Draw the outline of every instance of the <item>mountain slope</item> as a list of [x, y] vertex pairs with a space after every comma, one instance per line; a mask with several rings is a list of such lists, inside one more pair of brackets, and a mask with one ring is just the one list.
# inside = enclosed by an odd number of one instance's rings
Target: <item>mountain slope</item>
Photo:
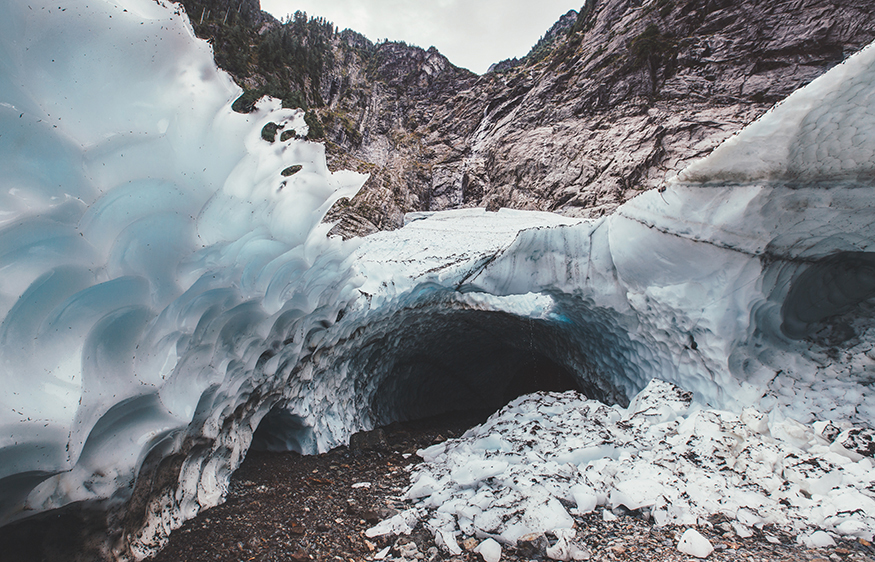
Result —
[[[352, 31], [325, 33], [322, 43], [306, 37], [289, 46], [320, 51], [318, 72], [301, 65], [267, 73], [255, 52], [247, 66], [232, 72], [239, 83], [257, 93], [268, 93], [311, 108], [315, 132], [323, 129], [331, 166], [369, 172], [372, 178], [352, 201], [342, 200], [328, 216], [340, 223], [334, 231], [347, 236], [400, 227], [405, 212], [477, 206], [549, 210], [572, 216], [602, 216], [639, 192], [654, 187], [767, 110], [772, 105], [875, 38], [875, 7], [867, 0], [741, 0], [587, 0], [569, 29], [567, 13], [527, 57], [479, 77], [454, 66], [437, 51], [389, 42], [375, 45]], [[314, 27], [302, 13], [283, 26], [264, 14], [251, 17], [250, 40], [261, 45], [282, 26]], [[218, 63], [229, 60], [215, 21], [211, 28], [195, 23], [197, 33], [212, 37]], [[193, 20], [204, 10], [203, 0], [184, 0]], [[222, 14], [222, 0], [210, 0], [212, 13]]]

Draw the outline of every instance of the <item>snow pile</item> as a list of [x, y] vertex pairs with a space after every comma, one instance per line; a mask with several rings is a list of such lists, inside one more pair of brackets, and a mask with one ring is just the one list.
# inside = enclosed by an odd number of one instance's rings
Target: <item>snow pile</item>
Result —
[[[533, 394], [519, 398], [461, 437], [418, 451], [424, 462], [414, 471], [406, 496], [415, 506], [367, 531], [370, 536], [410, 532], [418, 518], [446, 545], [456, 544], [463, 536], [489, 537], [513, 546], [522, 536], [572, 528], [574, 515], [593, 511], [597, 506], [647, 511], [657, 525], [705, 525], [708, 517], [719, 513], [729, 518], [740, 536], [750, 536], [750, 528], [773, 524], [811, 540], [821, 528], [837, 535], [872, 539], [875, 528], [875, 466], [871, 451], [863, 447], [848, 450], [848, 436], [857, 430], [849, 427], [842, 432], [827, 423], [804, 425], [789, 419], [770, 424], [768, 417], [750, 407], [739, 414], [693, 406], [690, 394], [662, 381], [653, 380], [626, 409], [610, 407], [574, 392]], [[702, 554], [704, 545], [690, 538], [688, 547]]]

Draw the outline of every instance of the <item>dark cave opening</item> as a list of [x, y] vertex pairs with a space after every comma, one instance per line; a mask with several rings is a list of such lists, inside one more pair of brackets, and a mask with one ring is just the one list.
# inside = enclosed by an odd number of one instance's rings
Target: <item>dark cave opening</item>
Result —
[[[337, 373], [345, 373], [343, 384], [353, 385], [343, 394], [356, 403], [341, 404], [367, 425], [378, 429], [391, 424], [451, 416], [485, 419], [515, 398], [538, 391], [576, 391], [607, 404], [628, 405], [628, 399], [641, 388], [634, 365], [626, 359], [634, 353], [625, 330], [615, 316], [581, 305], [580, 299], [553, 297], [557, 305], [551, 313], [534, 317], [473, 307], [457, 294], [437, 292], [350, 331], [350, 336], [332, 347], [333, 360], [321, 362], [328, 381], [336, 379]], [[263, 418], [253, 438], [253, 451], [315, 451], [314, 429], [306, 421], [284, 409], [287, 404], [280, 402]]]
[[841, 345], [857, 336], [854, 324], [863, 319], [871, 321], [875, 294], [875, 252], [839, 252], [813, 262], [793, 279], [781, 309], [781, 330], [786, 337], [799, 340], [804, 339], [825, 346]]
[[371, 376], [377, 383], [370, 401], [370, 412], [377, 426], [399, 421], [414, 420], [455, 411], [488, 410], [494, 412], [519, 396], [539, 391], [558, 391], [577, 390], [589, 397], [611, 404], [624, 402], [625, 394], [609, 377], [601, 376], [594, 364], [590, 362], [574, 323], [545, 319], [535, 319], [503, 312], [465, 309], [452, 306], [442, 306], [397, 315], [398, 328], [368, 340], [350, 366], [365, 380]]
[[255, 451], [282, 452], [290, 451], [300, 453], [313, 449], [313, 431], [301, 417], [291, 413], [282, 407], [274, 407], [263, 417], [254, 433], [250, 449]]

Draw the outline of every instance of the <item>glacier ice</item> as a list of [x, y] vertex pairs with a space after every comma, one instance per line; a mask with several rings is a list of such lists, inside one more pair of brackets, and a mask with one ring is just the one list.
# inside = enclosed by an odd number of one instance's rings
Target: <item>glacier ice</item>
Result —
[[[259, 133], [268, 122], [305, 134], [303, 115], [266, 98], [247, 116], [229, 110], [240, 90], [213, 65], [208, 45], [196, 39], [178, 6], [143, 0], [0, 4], [0, 253], [0, 367], [5, 388], [0, 404], [0, 524], [76, 502], [100, 502], [118, 524], [111, 545], [118, 557], [142, 558], [155, 550], [180, 523], [221, 500], [230, 475], [250, 447], [316, 452], [344, 443], [352, 432], [397, 419], [484, 404], [499, 407], [531, 385], [559, 391], [571, 385], [595, 400], [624, 407], [656, 377], [691, 391], [696, 404], [725, 411], [797, 448], [811, 438], [810, 423], [827, 421], [845, 437], [873, 420], [875, 252], [872, 248], [875, 48], [867, 48], [793, 96], [658, 191], [644, 193], [607, 218], [584, 222], [544, 213], [471, 209], [410, 215], [405, 228], [354, 242], [327, 238], [321, 219], [336, 199], [353, 195], [365, 178], [349, 172], [329, 173], [321, 145], [296, 139], [269, 143]], [[562, 463], [623, 462], [624, 451], [610, 443], [569, 450]], [[656, 506], [663, 484], [617, 487], [615, 500]], [[582, 506], [608, 501], [590, 484], [572, 490], [570, 500]], [[458, 471], [466, 483], [494, 477], [501, 467], [493, 463]], [[546, 498], [537, 508], [546, 521], [568, 521], [562, 503]], [[676, 424], [681, 417], [666, 404], [651, 422]], [[495, 516], [472, 511], [458, 521], [467, 525]], [[486, 435], [479, 446], [499, 450], [507, 445]], [[440, 532], [445, 545], [456, 544], [452, 531]], [[288, 178], [280, 172], [293, 164], [302, 169]], [[866, 533], [853, 523], [836, 532]]]
[[[136, 494], [135, 481], [145, 484], [170, 469], [172, 485], [140, 505], [141, 535], [118, 547], [140, 557], [174, 525], [221, 498], [229, 475], [246, 449], [254, 427], [289, 366], [268, 360], [277, 347], [305, 351], [355, 282], [345, 262], [353, 245], [327, 240], [321, 218], [336, 199], [356, 193], [364, 178], [352, 173], [328, 173], [322, 145], [301, 141], [267, 144], [259, 131], [268, 122], [306, 134], [302, 111], [282, 110], [277, 102], [265, 99], [254, 113], [240, 116], [229, 109], [240, 90], [214, 66], [208, 44], [196, 40], [187, 21], [176, 6], [144, 1], [115, 2], [5, 3], [0, 8], [0, 48], [3, 64], [0, 92], [0, 156], [2, 160], [0, 235], [3, 256], [0, 283], [0, 358], [4, 388], [0, 414], [0, 523], [74, 502], [102, 500], [113, 510]], [[287, 179], [280, 172], [291, 164], [302, 170]], [[180, 458], [181, 464], [168, 468], [167, 458]]]

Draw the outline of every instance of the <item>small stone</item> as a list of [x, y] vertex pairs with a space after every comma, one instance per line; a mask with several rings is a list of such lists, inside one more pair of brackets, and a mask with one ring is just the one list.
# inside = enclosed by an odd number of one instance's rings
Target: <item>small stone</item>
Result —
[[546, 550], [549, 545], [547, 538], [541, 533], [531, 533], [520, 537], [517, 541], [517, 549], [523, 556], [530, 557], [542, 557], [546, 555]]
[[309, 562], [310, 560], [309, 554], [304, 550], [299, 550], [289, 555], [289, 560], [292, 562]]
[[388, 508], [374, 508], [376, 509], [365, 510], [360, 513], [360, 518], [371, 524], [376, 524], [397, 514], [396, 510]]
[[409, 560], [418, 558], [423, 556], [421, 555], [415, 542], [409, 542], [404, 544], [397, 548], [398, 552], [401, 557]]
[[383, 429], [376, 429], [374, 430], [355, 433], [350, 437], [349, 448], [353, 451], [384, 450], [388, 447], [385, 433]]
[[479, 544], [477, 538], [470, 537], [461, 541], [460, 546], [465, 550], [471, 551], [475, 549]]
[[712, 553], [714, 549], [709, 540], [694, 529], [690, 528], [685, 531], [681, 537], [677, 547], [678, 551], [700, 558], [706, 558]]

